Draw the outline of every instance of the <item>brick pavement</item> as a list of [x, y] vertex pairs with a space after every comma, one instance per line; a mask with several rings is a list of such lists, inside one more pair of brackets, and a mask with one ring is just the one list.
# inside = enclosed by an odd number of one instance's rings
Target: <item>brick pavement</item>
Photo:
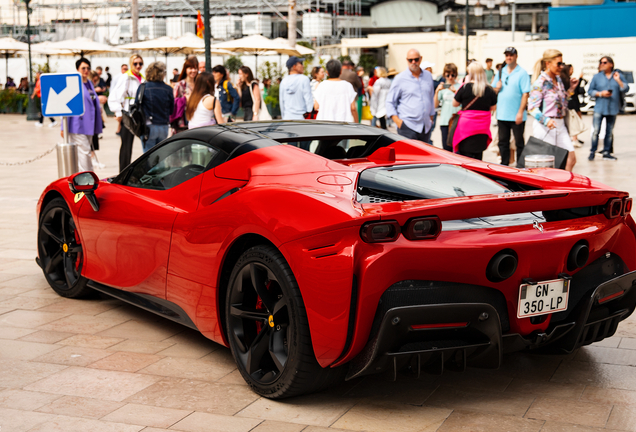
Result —
[[[402, 374], [396, 383], [387, 375], [373, 376], [346, 383], [321, 393], [276, 403], [257, 396], [246, 387], [235, 367], [229, 351], [188, 329], [112, 299], [78, 301], [60, 298], [49, 288], [34, 260], [36, 247], [36, 202], [43, 188], [57, 176], [55, 156], [51, 155], [29, 165], [0, 168], [0, 432], [61, 431], [187, 431], [322, 432], [343, 430], [368, 431], [566, 431], [636, 430], [636, 316], [621, 324], [616, 336], [567, 356], [507, 355], [500, 370], [492, 371], [471, 369], [464, 373], [445, 372], [443, 376], [424, 375], [418, 380]], [[576, 171], [636, 195], [636, 182], [632, 173], [636, 160], [636, 143], [631, 132], [636, 124], [636, 117], [619, 117], [616, 133], [617, 162], [587, 161], [589, 135], [584, 148], [577, 151], [579, 160]], [[0, 119], [1, 141], [0, 162], [25, 160], [45, 151], [57, 141], [58, 129], [36, 128], [21, 116], [1, 115]], [[103, 177], [116, 173], [118, 145], [113, 121], [109, 119], [99, 155], [107, 167], [97, 173]], [[135, 156], [140, 153], [139, 141], [135, 142]]]

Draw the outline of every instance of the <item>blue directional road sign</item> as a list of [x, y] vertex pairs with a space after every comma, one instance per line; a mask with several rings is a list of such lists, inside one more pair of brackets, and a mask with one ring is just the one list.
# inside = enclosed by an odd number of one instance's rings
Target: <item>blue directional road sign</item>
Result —
[[63, 74], [59, 73], [53, 74], [44, 74], [40, 76], [42, 111], [43, 115], [49, 117], [53, 116], [57, 117], [61, 116], [65, 117], [80, 116], [84, 114], [84, 101], [83, 92], [84, 88], [81, 77], [78, 73]]

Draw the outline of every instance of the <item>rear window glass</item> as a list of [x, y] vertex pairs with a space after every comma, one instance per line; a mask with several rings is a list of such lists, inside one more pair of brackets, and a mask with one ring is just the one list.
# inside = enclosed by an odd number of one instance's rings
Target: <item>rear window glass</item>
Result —
[[384, 202], [455, 197], [505, 193], [510, 191], [494, 181], [464, 168], [452, 165], [440, 164], [427, 164], [423, 165], [414, 165], [372, 168], [365, 170], [361, 173], [358, 185], [358, 202]]

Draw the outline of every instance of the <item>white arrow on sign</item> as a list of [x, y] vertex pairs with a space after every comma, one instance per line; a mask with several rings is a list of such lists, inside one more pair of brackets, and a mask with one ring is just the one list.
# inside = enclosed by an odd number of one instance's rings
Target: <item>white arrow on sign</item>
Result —
[[60, 93], [56, 93], [54, 89], [50, 88], [47, 102], [46, 111], [46, 115], [63, 114], [71, 114], [72, 112], [67, 105], [74, 97], [78, 95], [80, 91], [79, 80], [76, 76], [66, 76], [66, 86]]

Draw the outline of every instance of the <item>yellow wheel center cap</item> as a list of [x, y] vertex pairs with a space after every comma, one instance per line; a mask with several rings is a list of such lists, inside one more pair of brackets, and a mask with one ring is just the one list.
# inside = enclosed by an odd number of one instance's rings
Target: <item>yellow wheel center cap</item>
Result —
[[63, 250], [66, 254], [68, 252], [69, 248], [67, 244], [64, 244], [63, 246]]
[[268, 322], [269, 326], [273, 328], [275, 326], [274, 321], [273, 315], [270, 315], [268, 319]]

